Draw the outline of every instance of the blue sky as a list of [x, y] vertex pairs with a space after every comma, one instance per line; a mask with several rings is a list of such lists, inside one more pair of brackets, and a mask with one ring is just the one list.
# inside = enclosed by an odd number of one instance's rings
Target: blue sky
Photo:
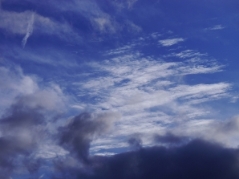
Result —
[[[86, 137], [89, 142], [89, 156], [111, 156], [117, 154], [135, 150], [130, 139], [140, 143], [140, 147], [167, 146], [167, 144], [155, 142], [155, 136], [182, 136], [190, 140], [199, 139], [218, 143], [227, 148], [237, 148], [239, 143], [238, 91], [239, 87], [238, 74], [238, 58], [239, 32], [238, 27], [239, 15], [238, 11], [239, 3], [235, 0], [224, 1], [220, 0], [197, 1], [193, 0], [154, 0], [150, 1], [138, 0], [73, 0], [69, 1], [59, 0], [43, 1], [25, 0], [0, 0], [0, 92], [1, 138], [12, 137], [19, 143], [26, 142], [22, 150], [26, 150], [30, 153], [25, 158], [33, 160], [53, 161], [57, 158], [66, 157], [81, 166], [80, 162], [69, 156], [73, 149], [68, 147], [71, 143], [63, 142], [59, 144], [56, 138], [61, 130], [80, 117], [75, 116], [87, 113], [90, 125], [92, 121], [99, 121], [99, 127], [104, 123], [102, 130], [87, 133]], [[10, 169], [5, 178], [25, 178], [31, 175], [40, 178], [50, 178], [51, 172], [43, 168], [53, 165], [45, 162], [35, 174], [24, 168], [21, 159], [24, 155], [16, 149], [20, 147], [17, 145], [9, 156], [14, 158], [17, 166]], [[33, 122], [26, 122], [19, 114], [35, 116], [35, 111], [40, 117], [42, 122], [36, 123], [36, 117], [29, 117]], [[20, 120], [23, 124], [18, 127], [12, 124]], [[3, 166], [0, 174], [5, 177], [6, 170]], [[1, 155], [5, 155], [4, 151], [0, 151]]]

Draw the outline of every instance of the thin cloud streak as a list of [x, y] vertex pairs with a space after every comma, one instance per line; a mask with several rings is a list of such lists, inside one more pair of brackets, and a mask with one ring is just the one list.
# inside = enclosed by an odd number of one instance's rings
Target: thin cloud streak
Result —
[[169, 39], [159, 40], [159, 42], [162, 46], [167, 47], [172, 46], [181, 42], [185, 41], [185, 39], [181, 38], [171, 38], [173, 39]]
[[204, 29], [207, 30], [211, 30], [212, 31], [217, 30], [221, 30], [225, 28], [224, 26], [220, 25], [215, 25], [215, 26], [208, 28]]
[[[33, 24], [34, 26], [34, 33], [39, 34], [41, 34], [54, 35], [63, 40], [67, 40], [69, 42], [73, 42], [73, 38], [75, 42], [79, 43], [81, 42], [81, 38], [78, 34], [78, 33], [73, 30], [69, 24], [65, 23], [61, 23], [54, 20], [49, 17], [46, 17], [39, 14], [35, 12], [30, 11], [18, 12], [14, 12], [3, 10], [1, 9], [0, 17], [4, 21], [0, 23], [0, 27], [9, 33], [16, 34], [25, 35], [22, 41], [22, 42], [23, 47], [24, 45], [27, 41], [27, 40], [32, 33], [33, 31]], [[30, 16], [30, 21], [29, 19]]]
[[31, 35], [33, 33], [33, 29], [34, 23], [35, 15], [33, 12], [28, 23], [27, 30], [26, 29], [26, 34], [23, 39], [22, 42], [22, 47], [24, 48], [26, 44], [28, 39]]

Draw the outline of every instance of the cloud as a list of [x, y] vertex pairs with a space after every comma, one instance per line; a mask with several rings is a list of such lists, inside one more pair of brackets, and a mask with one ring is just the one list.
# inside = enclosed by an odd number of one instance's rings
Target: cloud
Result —
[[26, 44], [27, 40], [32, 33], [34, 27], [34, 33], [38, 34], [55, 35], [61, 39], [70, 41], [74, 38], [75, 41], [77, 38], [79, 43], [81, 40], [80, 36], [66, 23], [61, 23], [54, 20], [48, 17], [45, 17], [35, 12], [29, 11], [20, 12], [8, 11], [1, 9], [0, 18], [4, 20], [0, 22], [0, 28], [4, 29], [6, 32], [19, 35], [25, 35], [22, 41], [22, 45]]
[[0, 95], [2, 99], [1, 108], [3, 112], [6, 108], [8, 108], [13, 103], [15, 98], [19, 95], [27, 95], [31, 94], [39, 88], [35, 82], [34, 78], [31, 77], [23, 74], [20, 68], [10, 69], [5, 67], [1, 67], [0, 70], [1, 77], [0, 80]]
[[139, 135], [135, 135], [131, 137], [130, 137], [128, 141], [129, 145], [134, 149], [140, 149], [142, 147], [142, 143], [141, 139]]
[[[86, 75], [82, 82], [75, 83], [75, 87], [79, 89], [79, 99], [80, 103], [73, 106], [82, 109], [90, 109], [93, 111], [102, 111], [106, 110], [113, 111], [117, 111], [122, 114], [122, 120], [117, 123], [117, 131], [112, 131], [111, 135], [97, 139], [92, 142], [91, 153], [102, 153], [104, 149], [112, 150], [116, 149], [126, 150], [128, 146], [127, 142], [129, 137], [136, 133], [141, 133], [142, 146], [151, 146], [154, 142], [153, 137], [156, 133], [160, 136], [170, 133], [181, 136], [185, 136], [202, 137], [206, 126], [211, 121], [215, 121], [221, 116], [216, 114], [213, 107], [209, 107], [214, 101], [227, 100], [234, 98], [230, 92], [233, 87], [230, 83], [217, 81], [209, 83], [205, 83], [198, 81], [192, 84], [188, 84], [183, 80], [202, 74], [211, 74], [218, 73], [223, 71], [223, 67], [214, 60], [208, 60], [211, 58], [204, 54], [191, 50], [183, 51], [175, 58], [187, 58], [182, 62], [167, 62], [167, 57], [163, 57], [166, 59], [156, 59], [139, 53], [134, 51], [134, 43], [108, 52], [105, 55], [108, 60], [86, 64], [91, 68], [86, 74], [98, 74], [95, 78]], [[225, 144], [229, 146], [235, 146], [233, 142], [231, 145]], [[85, 100], [86, 95], [90, 102]], [[209, 139], [205, 135], [204, 139]], [[211, 140], [219, 141], [215, 138]], [[201, 125], [201, 128], [195, 124]], [[186, 130], [184, 126], [188, 126]]]
[[195, 58], [197, 59], [199, 57], [203, 57], [207, 56], [207, 54], [203, 54], [199, 52], [191, 50], [187, 49], [189, 50], [185, 50], [178, 53], [174, 53], [167, 55], [170, 56], [174, 56], [185, 59], [195, 59]]
[[123, 178], [127, 179], [134, 178], [138, 179], [155, 178], [169, 179], [188, 178], [200, 178], [211, 179], [209, 178], [226, 179], [228, 178], [235, 179], [239, 177], [238, 168], [238, 149], [225, 148], [216, 143], [212, 143], [198, 139], [197, 139], [183, 145], [176, 147], [155, 147], [142, 148], [136, 151], [123, 153], [109, 157], [97, 156], [92, 159], [92, 164], [90, 168], [82, 168], [66, 167], [61, 169], [66, 172], [58, 178], [68, 177], [69, 178], [86, 178], [95, 179], [106, 178], [104, 179], [113, 178]]
[[[0, 96], [5, 101], [1, 103], [0, 132], [0, 142], [1, 146], [0, 153], [0, 176], [7, 178], [19, 172], [21, 174], [28, 173], [29, 175], [37, 173], [42, 163], [42, 159], [55, 157], [56, 156], [66, 155], [66, 152], [58, 146], [58, 149], [53, 139], [54, 128], [59, 127], [55, 119], [65, 111], [65, 103], [67, 99], [64, 95], [59, 86], [52, 84], [48, 86], [40, 85], [37, 77], [30, 76], [26, 75], [22, 72], [21, 68], [12, 66], [11, 68], [3, 67], [0, 68], [0, 72], [1, 76], [0, 81], [2, 84], [0, 88]], [[45, 153], [45, 157], [41, 157], [41, 153]], [[44, 148], [47, 144], [48, 148]]]
[[96, 169], [96, 174], [89, 178], [95, 179], [100, 178], [137, 178], [141, 179], [148, 178], [163, 178], [167, 179], [188, 178], [203, 178], [207, 179], [212, 178], [224, 179], [228, 178], [237, 178], [239, 174], [237, 171], [238, 165], [238, 150], [234, 149], [230, 149], [224, 148], [216, 144], [210, 143], [204, 141], [198, 140], [194, 140], [188, 144], [180, 147], [174, 148], [155, 147], [149, 148], [145, 148], [135, 152], [127, 153], [122, 154], [114, 156], [105, 161], [105, 164], [100, 167]]
[[215, 25], [215, 26], [208, 28], [204, 29], [207, 30], [221, 30], [225, 28], [224, 26], [220, 25]]
[[[221, 113], [226, 112], [216, 106], [221, 102], [227, 106], [229, 100], [234, 98], [231, 92], [233, 85], [230, 81], [218, 80], [215, 74], [224, 71], [223, 66], [211, 59], [208, 55], [189, 49], [180, 51], [183, 47], [172, 50], [169, 55], [153, 56], [141, 54], [144, 50], [157, 51], [158, 45], [170, 47], [186, 40], [182, 38], [161, 39], [160, 33], [155, 33], [148, 37], [142, 37], [130, 44], [107, 52], [101, 52], [95, 61], [91, 59], [94, 55], [90, 54], [89, 58], [68, 55], [70, 48], [62, 47], [69, 44], [58, 44], [63, 52], [52, 46], [48, 49], [38, 47], [22, 49], [18, 46], [18, 50], [10, 48], [4, 54], [15, 58], [8, 59], [8, 67], [0, 67], [0, 116], [0, 178], [50, 178], [54, 179], [105, 178], [193, 178], [238, 178], [238, 117], [222, 120]], [[29, 37], [54, 36], [66, 40], [78, 41], [79, 35], [74, 31], [84, 25], [76, 18], [81, 17], [91, 29], [88, 33], [103, 39], [107, 33], [117, 35], [126, 29], [133, 32], [140, 32], [141, 28], [129, 20], [125, 20], [125, 15], [130, 14], [137, 19], [133, 11], [129, 13], [124, 10], [125, 14], [121, 16], [118, 12], [109, 14], [112, 10], [104, 6], [111, 5], [109, 1], [101, 1], [101, 5], [96, 1], [86, 0], [66, 2], [53, 0], [47, 4], [52, 11], [41, 11], [41, 2], [35, 2], [28, 0], [22, 0], [24, 8], [30, 7], [32, 2], [37, 4], [37, 12], [28, 11], [16, 12], [1, 9], [0, 19], [4, 19], [0, 24], [1, 31], [6, 32], [20, 39], [24, 36], [22, 43], [24, 48]], [[117, 1], [127, 8], [132, 8], [137, 0]], [[24, 73], [20, 67], [9, 66], [15, 62], [22, 64], [28, 73]], [[29, 74], [30, 70], [45, 76], [41, 79], [37, 76]], [[65, 94], [64, 90], [70, 95], [74, 96], [74, 105]], [[25, 58], [31, 59], [30, 63], [26, 66]], [[208, 78], [206, 82], [202, 80], [204, 73]], [[155, 49], [151, 47], [150, 43], [158, 44]], [[120, 45], [124, 42], [114, 37]], [[47, 72], [39, 70], [42, 65]], [[27, 67], [37, 65], [37, 69]], [[220, 142], [220, 146], [212, 142]], [[76, 63], [71, 62], [74, 57]], [[55, 85], [54, 80], [60, 83]], [[111, 43], [112, 38], [107, 44]]]
[[34, 19], [34, 12], [31, 16], [31, 17], [28, 23], [26, 34], [23, 39], [22, 41], [22, 45], [24, 48], [27, 42], [28, 37], [29, 38], [33, 31]]
[[129, 8], [130, 8], [139, 0], [129, 0], [127, 1], [128, 7]]
[[109, 32], [110, 33], [115, 33], [116, 31], [116, 26], [112, 24], [114, 24], [114, 22], [107, 16], [105, 17], [97, 17], [93, 19], [92, 20], [93, 25], [95, 25], [98, 30], [103, 33]]
[[[137, 33], [141, 31], [141, 28], [128, 19], [123, 18], [123, 21], [119, 21], [118, 19], [123, 17], [119, 14], [115, 13], [114, 17], [106, 11], [105, 12], [104, 7], [108, 8], [111, 7], [112, 9], [112, 12], [116, 11], [121, 7], [122, 3], [116, 2], [111, 1], [109, 6], [108, 4], [108, 6], [103, 3], [100, 3], [96, 1], [92, 0], [88, 1], [84, 0], [82, 1], [73, 1], [73, 3], [69, 5], [73, 11], [81, 14], [90, 21], [90, 22], [94, 28], [94, 31], [103, 33], [104, 34], [114, 34], [114, 35], [123, 31], [126, 30], [129, 32]], [[137, 0], [127, 0], [124, 5], [129, 9], [130, 9]], [[112, 8], [112, 4], [115, 5], [116, 9]]]
[[159, 40], [159, 43], [163, 46], [167, 47], [180, 43], [178, 42], [182, 42], [186, 40], [182, 38], [171, 38], [173, 39], [169, 39]]
[[[118, 8], [118, 6], [113, 6], [114, 2], [103, 3], [93, 0], [82, 0], [80, 1], [74, 0], [69, 3], [65, 3], [64, 1], [60, 1], [53, 0], [47, 4], [24, 0], [21, 4], [17, 4], [19, 3], [14, 1], [9, 1], [9, 5], [19, 5], [19, 6], [28, 4], [33, 7], [37, 7], [39, 13], [35, 12], [34, 30], [34, 34], [41, 34], [54, 35], [61, 39], [69, 41], [72, 43], [80, 43], [86, 39], [78, 34], [84, 33], [91, 34], [100, 33], [100, 35], [105, 35], [110, 36], [114, 34], [124, 32], [137, 33], [141, 31], [140, 27], [129, 19], [125, 18], [122, 19], [123, 16], [115, 12]], [[0, 27], [6, 31], [15, 34], [22, 34], [26, 35], [27, 27], [29, 23], [29, 17], [31, 17], [31, 9], [21, 12], [8, 11], [1, 8], [0, 18], [5, 20], [0, 22]], [[124, 4], [128, 9], [132, 7], [136, 0], [127, 0]], [[92, 35], [89, 41], [102, 39]], [[110, 14], [105, 8], [111, 8], [114, 15]], [[46, 9], [50, 11], [54, 11], [54, 14], [44, 13]], [[80, 26], [76, 25], [76, 21], [81, 21], [82, 25]], [[58, 19], [60, 15], [62, 18]], [[25, 40], [21, 43], [24, 44]]]
[[237, 139], [239, 136], [238, 130], [239, 128], [239, 117], [237, 116], [236, 116], [220, 121], [212, 121], [207, 125], [205, 127], [205, 131], [207, 131], [208, 132], [204, 134], [203, 137], [208, 140], [213, 140], [223, 144], [227, 146], [230, 146], [236, 148], [238, 147]]
[[135, 3], [137, 3], [138, 0], [129, 0], [123, 1], [115, 0], [111, 2], [117, 9], [119, 11], [123, 9], [127, 9], [131, 10], [133, 7]]
[[113, 121], [116, 116], [113, 114], [108, 114], [106, 113], [98, 114], [83, 113], [74, 117], [72, 120], [68, 125], [61, 128], [59, 128], [59, 141], [60, 145], [69, 150], [72, 155], [75, 153], [79, 160], [80, 160], [84, 163], [88, 163], [89, 152], [90, 144], [93, 139], [98, 137], [106, 132], [112, 125]]
[[177, 136], [171, 133], [167, 133], [164, 135], [155, 135], [154, 139], [155, 141], [155, 142], [167, 145], [183, 145], [181, 144], [185, 143], [189, 142], [189, 138], [181, 136]]
[[[74, 84], [78, 89], [79, 97], [74, 105], [81, 107], [79, 116], [72, 113], [63, 117], [57, 117], [70, 106], [65, 104], [65, 96], [59, 86], [55, 84], [44, 85], [37, 76], [31, 76], [23, 73], [21, 68], [14, 67], [10, 68], [4, 67], [0, 68], [0, 84], [0, 91], [3, 99], [9, 100], [8, 105], [4, 104], [5, 108], [11, 106], [0, 120], [3, 127], [1, 137], [3, 143], [11, 153], [9, 154], [3, 151], [2, 161], [6, 163], [7, 168], [3, 168], [2, 173], [9, 169], [9, 176], [17, 171], [16, 167], [23, 166], [24, 171], [35, 176], [41, 165], [45, 167], [43, 172], [52, 174], [52, 178], [76, 178], [83, 177], [90, 178], [111, 177], [111, 166], [121, 166], [119, 161], [124, 161], [127, 165], [120, 170], [126, 178], [134, 176], [141, 178], [145, 175], [154, 171], [144, 166], [144, 162], [157, 168], [162, 167], [161, 163], [152, 163], [138, 151], [155, 151], [148, 146], [160, 145], [155, 150], [164, 150], [177, 165], [181, 166], [179, 158], [185, 160], [189, 157], [180, 154], [175, 157], [170, 151], [181, 151], [193, 145], [203, 148], [207, 144], [211, 146], [208, 142], [203, 143], [193, 142], [197, 138], [221, 143], [224, 147], [215, 147], [227, 151], [236, 151], [225, 147], [237, 147], [238, 141], [237, 127], [238, 122], [237, 117], [221, 122], [213, 115], [214, 109], [207, 107], [213, 101], [233, 98], [230, 92], [232, 83], [215, 81], [207, 84], [199, 82], [192, 84], [185, 83], [184, 78], [190, 75], [209, 74], [223, 71], [223, 67], [214, 61], [209, 61], [207, 54], [201, 59], [201, 54], [189, 51], [192, 59], [188, 57], [182, 62], [168, 62], [164, 59], [156, 59], [131, 50], [134, 44], [105, 53], [106, 60], [99, 62], [92, 62], [82, 65], [82, 68], [88, 67], [85, 75], [83, 72], [75, 78], [79, 82]], [[126, 152], [133, 149], [134, 152], [111, 156], [102, 156]], [[187, 174], [192, 168], [186, 166], [181, 170]], [[154, 155], [151, 159], [163, 156], [160, 152]], [[16, 138], [16, 143], [12, 144], [12, 138]], [[124, 155], [131, 156], [125, 160]], [[176, 171], [182, 171], [174, 166]], [[86, 109], [90, 112], [82, 113]], [[170, 176], [166, 171], [165, 176]], [[90, 97], [90, 101], [84, 99]], [[82, 81], [78, 80], [79, 76]], [[155, 175], [159, 175], [156, 171]]]
[[31, 173], [37, 171], [41, 164], [35, 166], [35, 158], [32, 158], [30, 163], [30, 159], [34, 154], [38, 147], [47, 135], [45, 128], [44, 129], [45, 123], [45, 118], [39, 109], [33, 109], [26, 106], [27, 101], [18, 101], [14, 104], [7, 110], [6, 114], [1, 117], [0, 122], [1, 135], [0, 140], [1, 147], [0, 152], [0, 174], [7, 172], [9, 176], [10, 176], [18, 166], [21, 162], [21, 165], [26, 167], [25, 169]]
[[0, 87], [0, 95], [3, 101], [0, 106], [3, 111], [13, 104], [14, 104], [18, 97], [18, 101], [27, 101], [27, 107], [36, 108], [43, 108], [49, 111], [61, 111], [64, 107], [66, 100], [67, 102], [67, 97], [63, 93], [61, 89], [58, 85], [52, 83], [48, 86], [38, 86], [39, 80], [36, 76], [25, 75], [20, 67], [14, 67], [10, 68], [2, 67], [0, 69], [1, 78], [0, 79], [0, 84], [2, 84]]

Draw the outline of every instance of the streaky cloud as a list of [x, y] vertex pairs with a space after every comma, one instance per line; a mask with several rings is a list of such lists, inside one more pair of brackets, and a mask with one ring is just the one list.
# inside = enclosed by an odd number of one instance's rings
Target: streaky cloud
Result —
[[27, 30], [25, 35], [22, 41], [22, 47], [24, 48], [26, 44], [28, 39], [31, 35], [33, 33], [33, 29], [35, 17], [35, 13], [33, 12], [28, 23]]
[[221, 30], [225, 28], [224, 26], [220, 25], [215, 25], [215, 26], [208, 28], [204, 29], [207, 30], [212, 30], [210, 31], [217, 30]]
[[186, 39], [180, 38], [173, 38], [169, 39], [159, 40], [159, 43], [163, 46], [167, 47], [180, 43], [178, 42], [182, 42]]

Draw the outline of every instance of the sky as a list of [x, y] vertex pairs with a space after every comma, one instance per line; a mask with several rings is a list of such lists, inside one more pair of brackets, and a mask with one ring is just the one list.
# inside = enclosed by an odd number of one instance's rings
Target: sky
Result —
[[143, 179], [148, 178], [177, 179], [181, 178], [228, 179], [239, 179], [239, 131], [239, 78], [238, 63], [239, 29], [239, 2], [235, 0], [149, 0], [50, 0], [0, 0], [0, 178], [5, 179], [115, 179]]

